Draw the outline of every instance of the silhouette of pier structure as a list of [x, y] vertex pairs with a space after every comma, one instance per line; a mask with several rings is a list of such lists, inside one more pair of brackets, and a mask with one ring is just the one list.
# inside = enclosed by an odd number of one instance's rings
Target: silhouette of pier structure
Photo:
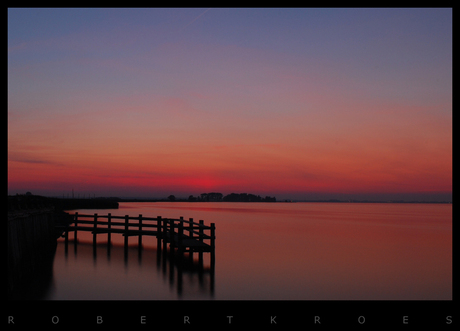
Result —
[[95, 255], [98, 244], [97, 241], [97, 235], [107, 235], [107, 250], [109, 254], [112, 244], [112, 234], [119, 234], [124, 235], [124, 248], [125, 258], [127, 257], [130, 237], [137, 237], [137, 244], [140, 256], [143, 248], [142, 239], [146, 236], [152, 236], [157, 238], [157, 255], [167, 255], [171, 260], [176, 262], [181, 266], [186, 259], [184, 255], [188, 255], [188, 260], [193, 264], [194, 259], [193, 254], [198, 254], [198, 266], [204, 267], [204, 253], [210, 253], [210, 271], [213, 275], [215, 266], [215, 224], [205, 225], [203, 219], [196, 223], [192, 218], [185, 220], [182, 216], [178, 219], [164, 218], [160, 216], [155, 218], [149, 217], [145, 217], [141, 214], [135, 217], [127, 215], [123, 216], [116, 216], [109, 213], [107, 215], [89, 214], [79, 214], [77, 211], [73, 216], [73, 220], [62, 228], [65, 242], [65, 252], [68, 253], [69, 233], [73, 233], [73, 239], [76, 250], [78, 239], [78, 231], [91, 232], [93, 237], [93, 251]]

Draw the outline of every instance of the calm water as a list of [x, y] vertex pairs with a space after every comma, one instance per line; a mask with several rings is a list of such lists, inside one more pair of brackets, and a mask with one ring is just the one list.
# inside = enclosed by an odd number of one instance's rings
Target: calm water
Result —
[[[145, 249], [140, 257], [136, 247], [129, 248], [129, 256], [125, 258], [122, 246], [114, 246], [109, 256], [104, 245], [98, 246], [96, 256], [92, 255], [92, 235], [79, 232], [77, 251], [71, 243], [66, 256], [63, 241], [59, 242], [54, 264], [53, 280], [47, 298], [51, 300], [137, 300], [213, 299], [224, 300], [452, 300], [452, 204], [383, 204], [329, 203], [158, 203], [121, 203], [118, 210], [79, 210], [78, 213], [105, 215], [109, 212], [116, 215], [177, 218], [181, 216], [216, 224], [216, 255], [214, 277], [186, 269], [180, 275], [176, 267], [157, 257], [155, 239], [144, 239]], [[122, 245], [123, 237], [114, 234], [112, 238]], [[101, 244], [106, 240], [106, 235], [98, 235]], [[204, 253], [205, 266], [210, 254]], [[136, 244], [137, 238], [132, 237], [129, 243]]]

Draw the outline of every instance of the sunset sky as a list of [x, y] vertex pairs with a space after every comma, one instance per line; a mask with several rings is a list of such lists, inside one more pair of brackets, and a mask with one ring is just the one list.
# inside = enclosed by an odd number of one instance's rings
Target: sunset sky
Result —
[[8, 194], [31, 192], [49, 196], [64, 196], [73, 191], [81, 196], [165, 197], [171, 194], [181, 197], [209, 192], [257, 194], [275, 196], [279, 199], [405, 199], [452, 200], [452, 9], [322, 9], [318, 8], [288, 9], [210, 8], [162, 9], [13, 9], [8, 11]]

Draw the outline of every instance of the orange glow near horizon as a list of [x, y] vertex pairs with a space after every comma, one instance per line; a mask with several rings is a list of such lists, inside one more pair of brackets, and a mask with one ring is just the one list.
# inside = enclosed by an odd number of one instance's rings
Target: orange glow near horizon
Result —
[[[80, 186], [95, 190], [99, 187], [142, 188], [143, 192], [156, 188], [193, 192], [197, 193], [207, 191], [301, 192], [362, 193], [371, 192], [394, 193], [433, 192], [452, 192], [452, 145], [448, 126], [439, 126], [443, 131], [437, 131], [427, 135], [428, 130], [433, 130], [423, 121], [418, 121], [424, 123], [416, 132], [409, 133], [404, 130], [398, 134], [385, 137], [377, 123], [372, 127], [357, 127], [349, 133], [329, 134], [321, 132], [304, 134], [295, 122], [277, 137], [269, 137], [265, 143], [252, 140], [245, 141], [237, 136], [235, 142], [215, 140], [208, 142], [199, 137], [189, 141], [172, 137], [156, 143], [149, 141], [148, 131], [140, 131], [135, 136], [128, 135], [119, 140], [107, 130], [107, 136], [102, 135], [103, 129], [92, 133], [92, 127], [70, 130], [70, 141], [54, 145], [44, 129], [39, 134], [45, 142], [36, 141], [26, 132], [17, 140], [11, 132], [9, 143], [8, 179], [9, 187], [23, 190], [33, 183], [38, 183], [29, 189], [39, 189], [41, 185], [59, 190], [67, 190], [71, 187]], [[83, 135], [85, 139], [71, 139], [77, 131]], [[54, 118], [49, 126], [62, 126]], [[138, 141], [144, 132], [146, 144]], [[255, 123], [253, 129], [261, 130]], [[386, 124], [394, 129], [395, 125]], [[403, 125], [400, 120], [396, 125]]]

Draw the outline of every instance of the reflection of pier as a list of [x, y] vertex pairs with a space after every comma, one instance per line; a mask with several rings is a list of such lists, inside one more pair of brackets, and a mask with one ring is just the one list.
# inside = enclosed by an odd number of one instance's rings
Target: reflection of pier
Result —
[[[124, 254], [126, 262], [128, 255], [128, 237], [137, 236], [138, 255], [141, 260], [143, 247], [142, 242], [143, 236], [154, 236], [157, 240], [157, 266], [161, 266], [164, 274], [169, 270], [169, 280], [171, 284], [177, 282], [178, 295], [182, 295], [183, 274], [198, 274], [200, 286], [204, 280], [203, 276], [209, 273], [211, 295], [214, 291], [215, 247], [215, 224], [213, 223], [209, 226], [204, 225], [204, 221], [194, 222], [192, 218], [188, 220], [181, 219], [170, 219], [159, 217], [151, 218], [140, 215], [138, 217], [105, 215], [86, 215], [75, 213], [71, 222], [62, 228], [65, 241], [65, 252], [68, 253], [69, 233], [73, 233], [74, 248], [77, 249], [77, 237], [78, 231], [92, 232], [93, 238], [93, 253], [96, 257], [97, 247], [97, 235], [107, 234], [107, 252], [110, 256], [112, 241], [111, 234], [121, 234], [124, 238]], [[204, 253], [210, 253], [210, 263], [205, 268]], [[194, 254], [198, 254], [198, 261], [194, 260]], [[178, 271], [175, 276], [175, 267]]]
[[214, 265], [206, 267], [204, 266], [202, 261], [193, 261], [192, 255], [189, 255], [189, 258], [181, 261], [177, 261], [166, 254], [157, 254], [157, 266], [161, 268], [164, 276], [168, 276], [170, 286], [177, 285], [177, 293], [180, 298], [182, 296], [184, 287], [184, 276], [188, 276], [192, 279], [191, 283], [197, 284], [193, 279], [198, 275], [198, 283], [200, 292], [204, 292], [207, 291], [206, 284], [207, 286], [207, 279], [206, 275], [209, 275], [209, 290], [212, 297], [214, 294]]

